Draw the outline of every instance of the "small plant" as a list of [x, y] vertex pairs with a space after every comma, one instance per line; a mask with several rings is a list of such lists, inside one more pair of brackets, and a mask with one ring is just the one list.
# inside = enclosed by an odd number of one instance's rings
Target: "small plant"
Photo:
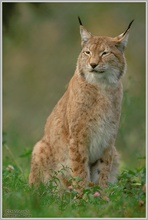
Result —
[[[76, 195], [78, 195], [77, 188], [80, 187], [81, 179], [78, 177], [70, 177], [68, 180], [69, 185], [66, 189], [62, 189], [60, 181], [58, 177], [62, 174], [63, 178], [67, 178], [66, 174], [69, 168], [64, 166], [57, 172], [51, 169], [51, 177], [49, 183], [45, 185], [41, 183], [38, 188], [33, 186], [29, 186], [28, 181], [29, 168], [27, 168], [27, 173], [25, 173], [23, 168], [21, 167], [13, 153], [5, 142], [4, 145], [10, 156], [10, 158], [6, 157], [3, 162], [3, 172], [2, 176], [3, 188], [3, 217], [11, 218], [22, 217], [61, 217], [111, 217], [113, 218], [118, 217], [145, 217], [146, 197], [146, 171], [145, 167], [137, 168], [133, 170], [124, 169], [118, 177], [118, 181], [114, 184], [109, 183], [105, 189], [102, 189], [98, 186], [91, 183], [83, 189], [83, 194], [81, 198]], [[28, 159], [30, 155], [30, 149], [26, 149], [20, 156]]]
[[[14, 210], [28, 210], [25, 217], [94, 217], [145, 217], [145, 194], [146, 196], [144, 185], [145, 187], [145, 168], [140, 168], [133, 170], [125, 170], [119, 175], [118, 180], [116, 184], [108, 184], [108, 187], [103, 190], [98, 186], [91, 184], [83, 189], [83, 194], [82, 198], [76, 198], [77, 193], [74, 186], [70, 185], [67, 189], [60, 190], [59, 187], [60, 182], [57, 175], [65, 175], [65, 173], [68, 168], [64, 167], [58, 172], [52, 172], [53, 174], [51, 179], [48, 185], [41, 184], [38, 188], [33, 187], [35, 186], [30, 187], [23, 174], [14, 162], [3, 167], [3, 217], [16, 217]], [[69, 181], [75, 180], [79, 185], [80, 179], [76, 177], [77, 178], [70, 178]], [[17, 212], [17, 217], [23, 217], [22, 212], [19, 216]], [[6, 213], [6, 210], [11, 210], [11, 213]]]

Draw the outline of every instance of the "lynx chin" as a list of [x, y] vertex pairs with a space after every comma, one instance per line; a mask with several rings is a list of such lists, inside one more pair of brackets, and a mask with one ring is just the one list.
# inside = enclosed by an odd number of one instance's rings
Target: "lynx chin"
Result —
[[[131, 21], [126, 31], [116, 37], [98, 36], [93, 35], [84, 28], [79, 17], [81, 42], [82, 49], [78, 57], [75, 73], [70, 81], [67, 89], [62, 97], [58, 102], [49, 116], [46, 123], [43, 137], [38, 141], [34, 147], [32, 154], [31, 168], [29, 178], [29, 185], [33, 184], [37, 185], [41, 182], [47, 185], [52, 177], [52, 171], [57, 171], [60, 181], [60, 186], [66, 188], [71, 185], [75, 185], [75, 178], [72, 178], [72, 183], [68, 177], [80, 177], [79, 191], [89, 184], [97, 184], [101, 187], [107, 186], [107, 183], [116, 181], [119, 164], [119, 157], [115, 146], [115, 142], [118, 130], [120, 118], [123, 89], [121, 80], [126, 70], [126, 63], [124, 55], [124, 50], [127, 45], [130, 27], [133, 21]], [[58, 172], [64, 167], [65, 172]]]

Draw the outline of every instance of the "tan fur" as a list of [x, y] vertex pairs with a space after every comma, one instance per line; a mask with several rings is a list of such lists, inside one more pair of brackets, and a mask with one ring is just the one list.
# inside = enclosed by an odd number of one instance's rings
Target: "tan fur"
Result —
[[123, 52], [127, 42], [128, 34], [128, 30], [124, 33], [115, 38], [107, 37], [94, 36], [87, 31], [81, 24], [80, 26], [80, 30], [82, 42], [82, 50], [78, 58], [76, 70], [63, 97], [59, 101], [48, 118], [45, 127], [44, 137], [35, 145], [32, 155], [31, 169], [29, 177], [29, 183], [32, 184], [41, 182], [46, 183], [51, 179], [53, 170], [58, 172], [63, 167], [70, 167], [65, 171], [65, 175], [59, 172], [58, 175], [63, 185], [67, 186], [71, 184], [68, 180], [69, 176], [82, 178], [81, 186], [87, 185], [90, 181], [100, 185], [101, 187], [105, 187], [108, 181], [113, 182], [115, 181], [118, 170], [119, 161], [118, 160], [118, 154], [114, 146], [118, 130], [121, 109], [122, 93], [122, 87], [121, 78], [125, 71], [126, 64]]

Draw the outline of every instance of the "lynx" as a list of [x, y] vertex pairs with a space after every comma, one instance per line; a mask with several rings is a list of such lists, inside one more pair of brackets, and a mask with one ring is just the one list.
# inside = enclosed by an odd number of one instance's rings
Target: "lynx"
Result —
[[[129, 30], [133, 21], [132, 20], [125, 32], [116, 37], [98, 36], [94, 36], [84, 28], [79, 17], [81, 41], [82, 49], [78, 58], [75, 73], [70, 81], [67, 89], [62, 97], [54, 108], [47, 120], [43, 137], [35, 146], [32, 153], [31, 172], [30, 170], [29, 181], [30, 185], [42, 182], [47, 185], [52, 176], [52, 170], [56, 171], [63, 187], [67, 187], [72, 184], [69, 180], [69, 177], [80, 177], [80, 188], [90, 184], [98, 184], [101, 188], [106, 187], [108, 182], [114, 183], [117, 177], [119, 164], [119, 157], [115, 146], [115, 142], [118, 130], [119, 124], [123, 91], [121, 79], [126, 70], [126, 63], [124, 55], [124, 50], [127, 44], [129, 34]], [[64, 167], [70, 168], [63, 173], [57, 172]]]

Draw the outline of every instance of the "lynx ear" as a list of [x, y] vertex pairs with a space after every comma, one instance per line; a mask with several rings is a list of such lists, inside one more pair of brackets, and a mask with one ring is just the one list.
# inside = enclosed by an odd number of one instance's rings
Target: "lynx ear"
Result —
[[78, 17], [79, 22], [80, 26], [80, 32], [81, 38], [81, 42], [82, 48], [88, 40], [92, 37], [92, 34], [85, 29], [82, 24], [80, 17]]
[[129, 35], [129, 31], [132, 24], [134, 20], [132, 20], [128, 26], [128, 27], [125, 32], [114, 38], [116, 45], [117, 48], [122, 52], [123, 52], [127, 44]]

